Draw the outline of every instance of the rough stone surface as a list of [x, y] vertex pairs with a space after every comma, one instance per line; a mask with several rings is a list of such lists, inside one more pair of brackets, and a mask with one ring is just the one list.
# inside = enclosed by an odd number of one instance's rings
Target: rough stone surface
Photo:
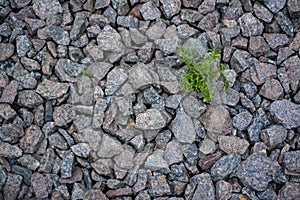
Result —
[[271, 104], [270, 109], [271, 112], [276, 118], [285, 128], [290, 129], [296, 127], [298, 127], [300, 124], [300, 118], [299, 120], [300, 114], [300, 109], [299, 105], [293, 103], [287, 100], [279, 100], [281, 101], [276, 101]]
[[247, 37], [259, 35], [263, 32], [263, 24], [256, 18], [250, 13], [245, 13], [245, 14], [241, 16], [238, 20], [239, 24], [240, 24], [241, 28], [242, 35]]
[[250, 124], [252, 120], [252, 116], [248, 111], [244, 111], [233, 117], [233, 121], [232, 122], [233, 126], [239, 130], [243, 130], [247, 129], [247, 128]]
[[237, 154], [242, 155], [247, 151], [249, 146], [249, 142], [247, 140], [243, 139], [233, 136], [225, 136], [221, 135], [218, 137], [218, 141], [220, 149], [227, 153], [228, 154]]
[[212, 166], [211, 171], [211, 175], [213, 180], [216, 181], [223, 179], [224, 179], [235, 170], [236, 167], [240, 164], [241, 160], [241, 159], [240, 155], [236, 154], [230, 154], [225, 156], [224, 156], [220, 159]]
[[13, 55], [15, 47], [14, 46], [14, 45], [7, 43], [1, 43], [0, 46], [0, 51], [4, 53], [1, 53], [0, 57], [0, 61], [4, 61], [11, 57]]
[[[238, 166], [236, 173], [238, 177], [242, 182], [242, 183], [256, 191], [263, 191], [267, 189], [268, 185], [268, 183], [275, 179], [276, 174], [277, 174], [281, 167], [280, 166], [277, 162], [272, 160], [264, 155], [255, 153], [251, 155], [244, 161]], [[264, 166], [268, 166], [267, 168]]]

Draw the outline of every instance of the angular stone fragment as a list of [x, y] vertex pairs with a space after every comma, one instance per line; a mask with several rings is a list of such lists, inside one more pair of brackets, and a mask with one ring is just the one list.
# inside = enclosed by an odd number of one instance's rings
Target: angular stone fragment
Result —
[[55, 66], [55, 72], [58, 77], [59, 77], [61, 81], [76, 82], [78, 79], [79, 74], [80, 76], [82, 69], [85, 67], [81, 64], [79, 64], [72, 61], [68, 59], [59, 59]]
[[236, 73], [239, 73], [245, 71], [248, 67], [249, 69], [250, 65], [248, 59], [252, 56], [246, 51], [240, 50], [236, 50], [232, 56], [230, 62], [231, 67], [235, 70]]
[[93, 200], [98, 198], [102, 200], [109, 200], [105, 194], [99, 189], [95, 190], [97, 189], [90, 189], [92, 190], [88, 190], [85, 194], [84, 199], [87, 200]]
[[79, 143], [77, 144], [72, 146], [71, 149], [76, 156], [78, 156], [86, 158], [88, 157], [91, 150], [91, 148], [88, 144], [84, 143]]
[[286, 3], [286, 0], [274, 0], [276, 1], [270, 0], [262, 0], [265, 5], [274, 13], [276, 13], [284, 7]]
[[112, 174], [113, 164], [111, 159], [99, 159], [95, 161], [96, 162], [91, 163], [91, 167], [100, 175], [108, 176]]
[[114, 68], [108, 73], [107, 78], [107, 85], [105, 90], [105, 94], [107, 95], [111, 95], [115, 93], [126, 81], [128, 77], [127, 73], [122, 69], [118, 68]]
[[154, 41], [158, 48], [163, 51], [165, 55], [168, 55], [175, 52], [180, 42], [180, 40], [176, 37], [172, 37], [174, 38], [161, 39], [157, 39]]
[[174, 134], [176, 139], [180, 142], [185, 143], [193, 143], [195, 139], [196, 135], [196, 133], [194, 125], [192, 119], [183, 111], [178, 111], [175, 118], [172, 122], [170, 126], [170, 128]]
[[279, 173], [279, 172], [281, 168], [277, 161], [272, 160], [264, 155], [262, 154], [261, 154], [256, 153], [252, 154], [244, 161], [239, 165], [236, 171], [237, 176], [244, 185], [247, 186], [256, 191], [263, 191], [267, 189], [268, 185], [268, 183], [275, 179], [276, 174]]
[[22, 180], [23, 182], [23, 177], [20, 175], [15, 174], [11, 173], [8, 173], [5, 185], [4, 184], [3, 191], [4, 199], [17, 199], [19, 193], [21, 188]]
[[209, 174], [205, 172], [200, 174], [198, 180], [198, 184], [194, 194], [192, 200], [209, 199], [215, 199], [215, 188], [213, 184], [213, 182], [211, 178], [210, 174]]
[[275, 14], [275, 19], [278, 24], [280, 27], [287, 35], [292, 36], [294, 35], [294, 26], [291, 20], [282, 12], [279, 12]]
[[16, 145], [12, 145], [8, 143], [4, 142], [0, 143], [0, 156], [3, 157], [12, 158], [21, 157], [23, 153], [21, 149]]
[[211, 171], [211, 175], [214, 181], [218, 181], [219, 180], [224, 179], [235, 170], [236, 167], [240, 164], [241, 160], [241, 159], [240, 155], [236, 154], [230, 154], [225, 156], [224, 156], [220, 159], [212, 166]]
[[269, 146], [269, 148], [273, 148], [280, 144], [286, 139], [287, 135], [287, 131], [283, 126], [277, 125], [272, 125], [272, 126], [266, 129], [263, 129], [260, 133], [260, 137], [263, 141], [265, 144]]
[[74, 159], [74, 155], [72, 151], [65, 151], [64, 156], [64, 158], [62, 162], [60, 172], [61, 170], [61, 177], [63, 178], [67, 178], [72, 176], [73, 166]]
[[282, 47], [288, 44], [289, 43], [289, 39], [287, 35], [285, 34], [280, 34], [272, 33], [274, 34], [270, 33], [271, 34], [266, 33], [262, 35], [264, 36], [264, 37], [271, 48], [275, 50], [279, 47]]
[[209, 106], [205, 113], [200, 116], [200, 120], [204, 126], [206, 130], [214, 134], [218, 134], [225, 135], [231, 132], [232, 130], [232, 123], [231, 118], [227, 109], [220, 105], [221, 106], [211, 106], [213, 105]]
[[300, 173], [300, 165], [299, 161], [300, 157], [300, 152], [299, 150], [297, 151], [290, 151], [285, 153], [284, 156], [283, 161], [286, 171], [285, 173], [289, 175], [299, 175]]
[[104, 136], [103, 134], [102, 142], [100, 146], [100, 148], [97, 154], [100, 158], [111, 158], [116, 155], [120, 154], [123, 150], [123, 148], [121, 144], [118, 140], [116, 140], [105, 134]]
[[62, 28], [58, 26], [54, 25], [51, 25], [46, 28], [46, 34], [50, 37], [58, 44], [65, 45], [69, 45], [70, 42], [69, 33]]
[[239, 138], [240, 137], [230, 136], [225, 136], [221, 135], [218, 137], [218, 141], [220, 149], [227, 153], [228, 154], [236, 154], [243, 155], [247, 150], [249, 146], [249, 142], [247, 140]]
[[254, 12], [257, 17], [258, 18], [268, 23], [270, 23], [272, 21], [273, 15], [267, 8], [263, 6], [260, 2], [256, 1], [253, 7], [254, 11]]
[[132, 188], [119, 188], [121, 189], [114, 190], [110, 190], [106, 192], [106, 196], [109, 198], [115, 198], [125, 196], [129, 196], [133, 194]]
[[252, 116], [248, 111], [244, 111], [233, 117], [233, 126], [239, 130], [245, 130], [250, 124], [252, 120]]
[[74, 21], [73, 26], [70, 32], [70, 39], [74, 41], [78, 40], [82, 35], [86, 29], [88, 25], [87, 17], [83, 14], [77, 13]]
[[261, 95], [265, 97], [273, 100], [277, 100], [282, 98], [283, 96], [283, 89], [279, 81], [278, 81], [274, 79], [270, 79], [265, 82], [265, 83], [262, 87], [259, 93]]
[[53, 149], [52, 148], [48, 148], [46, 152], [43, 156], [40, 161], [40, 167], [38, 171], [41, 172], [50, 173], [53, 167], [55, 158], [56, 157]]
[[250, 73], [252, 81], [257, 85], [261, 85], [261, 84], [265, 83], [266, 80], [270, 78], [274, 78], [276, 77], [277, 67], [274, 65], [266, 63], [258, 63], [260, 64], [256, 64], [255, 67], [250, 70]]
[[216, 183], [216, 198], [220, 200], [226, 200], [230, 199], [230, 198], [232, 194], [233, 187], [232, 184], [229, 183], [223, 180], [221, 180]]
[[20, 140], [20, 147], [23, 149], [24, 153], [31, 153], [31, 154], [35, 152], [39, 145], [42, 141], [44, 139], [44, 135], [38, 126], [34, 125], [31, 125], [31, 126], [27, 128], [25, 132], [25, 136]]
[[152, 1], [150, 1], [148, 2], [143, 4], [140, 9], [141, 15], [143, 16], [144, 20], [153, 20], [159, 18], [160, 18], [161, 14], [160, 10], [158, 9]]
[[198, 12], [201, 14], [206, 14], [215, 10], [215, 4], [216, 4], [215, 0], [204, 0], [198, 8]]
[[107, 7], [110, 3], [110, 0], [96, 0], [94, 7], [95, 9], [99, 9]]
[[0, 43], [0, 53], [1, 51], [0, 57], [0, 61], [4, 61], [11, 57], [13, 55], [15, 47], [14, 49], [14, 45], [13, 45], [9, 43]]
[[164, 15], [169, 19], [175, 15], [176, 14], [180, 12], [181, 8], [181, 1], [179, 0], [160, 0], [161, 4], [162, 2], [162, 7]]
[[145, 33], [148, 38], [152, 40], [158, 39], [162, 37], [164, 34], [166, 30], [166, 24], [163, 22], [159, 22], [155, 23], [150, 27], [147, 29], [146, 33]]
[[18, 159], [18, 162], [23, 166], [33, 171], [35, 171], [40, 165], [39, 161], [35, 159], [32, 155], [28, 154], [23, 154], [23, 156]]
[[34, 192], [37, 198], [47, 198], [51, 190], [49, 182], [49, 177], [36, 172], [37, 173], [33, 173], [31, 179], [31, 183], [33, 187]]
[[31, 71], [40, 70], [41, 68], [40, 64], [35, 60], [27, 58], [28, 57], [22, 57], [21, 60], [21, 62], [27, 70]]
[[12, 109], [10, 105], [6, 104], [0, 104], [0, 117], [4, 119], [5, 120], [9, 120], [15, 117], [16, 116], [16, 112]]
[[279, 190], [278, 199], [279, 200], [290, 200], [299, 199], [300, 197], [300, 184], [296, 182], [288, 182]]
[[81, 171], [85, 170], [78, 167], [76, 167], [72, 173], [72, 176], [67, 178], [62, 178], [62, 176], [59, 180], [60, 183], [63, 184], [65, 183], [70, 184], [76, 182], [78, 182], [82, 180], [83, 172]]
[[123, 169], [127, 169], [128, 170], [133, 168], [134, 167], [134, 163], [133, 159], [135, 154], [135, 150], [130, 146], [128, 145], [124, 145], [123, 148], [123, 150], [121, 154], [114, 157], [114, 160], [118, 166], [119, 167]]
[[49, 100], [56, 99], [61, 97], [66, 94], [69, 88], [69, 85], [66, 83], [53, 82], [53, 81], [46, 79], [44, 79], [42, 83], [39, 84], [36, 90], [36, 92], [46, 99]]
[[244, 13], [238, 20], [238, 21], [241, 27], [242, 35], [247, 37], [254, 36], [262, 34], [264, 28], [262, 23], [250, 13]]
[[160, 149], [159, 149], [155, 151], [150, 155], [148, 156], [144, 167], [149, 169], [153, 171], [159, 171], [163, 173], [168, 172], [169, 172], [169, 166], [166, 160], [165, 161], [163, 157], [164, 155], [164, 151]]
[[138, 128], [143, 129], [149, 129], [151, 130], [160, 129], [166, 126], [167, 120], [166, 122], [166, 118], [163, 113], [156, 109], [149, 109], [142, 113], [138, 114], [136, 118], [136, 124]]
[[169, 165], [173, 165], [172, 164], [181, 162], [183, 159], [183, 155], [181, 151], [181, 147], [180, 143], [177, 142], [179, 141], [173, 140], [167, 144], [165, 151], [164, 159], [168, 162]]
[[133, 66], [128, 72], [128, 76], [129, 80], [127, 80], [131, 83], [135, 90], [140, 89], [141, 89], [145, 86], [152, 84], [158, 83], [159, 78], [157, 74], [152, 70], [150, 69], [145, 65], [141, 63]]
[[120, 52], [123, 46], [123, 44], [121, 40], [121, 36], [120, 35], [116, 30], [109, 26], [105, 26], [103, 30], [99, 33], [97, 38], [97, 42], [100, 48], [105, 51]]
[[196, 8], [200, 5], [201, 1], [197, 0], [182, 0], [182, 2], [185, 7], [189, 7]]
[[64, 126], [71, 122], [75, 119], [75, 112], [72, 105], [68, 104], [64, 104], [60, 106], [55, 108], [53, 114], [53, 118], [55, 122], [55, 125], [60, 126]]
[[21, 35], [16, 38], [16, 47], [17, 53], [19, 57], [23, 57], [26, 56], [27, 52], [32, 48], [32, 44], [29, 37], [25, 35]]
[[167, 181], [166, 176], [159, 173], [155, 173], [154, 175], [150, 177], [149, 184], [149, 193], [154, 197], [158, 197], [167, 195], [171, 195], [171, 189]]
[[251, 36], [249, 42], [249, 52], [253, 55], [257, 57], [266, 54], [270, 49], [270, 48], [262, 36]]

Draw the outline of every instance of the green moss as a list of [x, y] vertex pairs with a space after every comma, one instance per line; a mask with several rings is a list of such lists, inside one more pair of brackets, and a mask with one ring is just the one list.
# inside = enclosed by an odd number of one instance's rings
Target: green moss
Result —
[[82, 73], [82, 76], [91, 76], [91, 71], [87, 69], [88, 70], [83, 69], [81, 73]]
[[222, 64], [215, 69], [212, 69], [216, 62], [220, 57], [220, 52], [215, 50], [210, 50], [206, 53], [204, 57], [199, 57], [195, 56], [197, 52], [193, 51], [194, 50], [189, 50], [185, 47], [182, 46], [178, 48], [178, 53], [180, 58], [180, 62], [186, 64], [188, 68], [187, 72], [183, 74], [183, 77], [180, 83], [181, 88], [186, 92], [190, 91], [194, 91], [199, 92], [202, 97], [204, 102], [211, 100], [213, 93], [215, 89], [213, 86], [213, 82], [217, 76], [220, 76], [223, 80], [224, 83], [223, 88], [226, 92], [228, 89], [228, 81], [222, 71], [224, 69], [224, 65]]

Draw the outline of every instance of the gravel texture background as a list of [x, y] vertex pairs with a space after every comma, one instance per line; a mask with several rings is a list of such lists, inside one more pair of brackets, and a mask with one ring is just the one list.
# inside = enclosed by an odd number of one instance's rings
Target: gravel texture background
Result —
[[[0, 0], [0, 199], [9, 200], [18, 199], [85, 200], [146, 200], [150, 199], [163, 200], [296, 200], [300, 198], [300, 0], [80, 0]], [[224, 74], [230, 82], [228, 93], [217, 90], [211, 102], [204, 103], [197, 93], [183, 93], [178, 84], [187, 67], [181, 64], [175, 51], [180, 44], [195, 49], [201, 57], [210, 49], [221, 50], [221, 58], [217, 61], [225, 64]]]

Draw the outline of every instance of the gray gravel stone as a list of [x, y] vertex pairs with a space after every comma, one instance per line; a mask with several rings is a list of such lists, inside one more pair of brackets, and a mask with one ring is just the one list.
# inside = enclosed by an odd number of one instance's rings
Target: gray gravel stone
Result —
[[170, 167], [170, 171], [171, 169], [169, 176], [171, 180], [175, 180], [186, 183], [188, 182], [188, 173], [184, 165], [182, 163], [180, 164], [175, 164]]
[[63, 104], [62, 106], [56, 107], [55, 108], [53, 114], [53, 119], [55, 123], [56, 126], [64, 126], [73, 121], [75, 117], [75, 111], [73, 110], [73, 106], [69, 104]]
[[154, 41], [158, 48], [166, 55], [168, 55], [174, 53], [179, 45], [180, 41], [177, 37], [172, 37], [174, 38], [161, 39], [157, 39]]
[[295, 0], [288, 0], [287, 2], [287, 6], [290, 16], [296, 19], [299, 17], [300, 17], [300, 8], [299, 1]]
[[16, 116], [16, 112], [13, 110], [9, 104], [0, 104], [0, 117], [4, 119], [5, 120], [9, 120], [15, 117]]
[[20, 91], [18, 94], [18, 99], [17, 101], [19, 105], [24, 106], [30, 108], [34, 108], [34, 107], [39, 105], [43, 103], [43, 101], [42, 97], [39, 96], [35, 91], [31, 90], [23, 90], [25, 91]]
[[291, 182], [287, 182], [279, 191], [278, 200], [291, 200], [300, 198], [300, 184], [298, 183]]
[[44, 79], [42, 83], [37, 86], [36, 92], [46, 99], [49, 100], [56, 99], [61, 97], [65, 95], [67, 92], [69, 88], [69, 85], [65, 83], [54, 82], [50, 80], [46, 79]]
[[118, 166], [119, 167], [123, 169], [132, 169], [134, 167], [134, 163], [133, 159], [135, 155], [135, 151], [131, 146], [125, 145], [123, 147], [123, 151], [121, 152], [122, 153], [113, 158], [115, 162]]
[[160, 1], [162, 5], [162, 9], [164, 14], [168, 19], [172, 18], [172, 17], [180, 12], [181, 6], [181, 1], [179, 0], [160, 0]]
[[284, 153], [283, 160], [284, 165], [286, 170], [285, 173], [285, 174], [294, 175], [299, 175], [300, 173], [300, 165], [299, 160], [300, 156], [300, 152], [299, 150], [297, 151], [291, 151]]
[[142, 17], [143, 15], [144, 20], [152, 20], [160, 18], [161, 14], [161, 12], [160, 11], [152, 1], [150, 1], [145, 3], [141, 6], [140, 10]]
[[173, 140], [169, 142], [168, 143], [165, 150], [164, 158], [170, 166], [171, 165], [175, 163], [178, 163], [182, 161], [183, 161], [183, 155], [181, 151], [181, 146], [179, 142], [175, 140]]
[[166, 173], [170, 171], [169, 168], [169, 166], [166, 160], [164, 160], [164, 151], [160, 149], [159, 149], [155, 151], [150, 155], [148, 156], [146, 162], [145, 160], [145, 165], [144, 167], [153, 171], [159, 171], [163, 173]]
[[16, 38], [16, 47], [17, 53], [19, 57], [23, 57], [26, 56], [27, 52], [32, 48], [32, 44], [30, 40], [29, 36], [25, 35], [21, 35]]
[[268, 23], [270, 23], [272, 21], [273, 15], [265, 6], [260, 3], [261, 2], [256, 1], [253, 7], [254, 12], [257, 18], [258, 18]]
[[14, 51], [15, 50], [14, 45], [13, 45], [9, 43], [1, 43], [0, 46], [0, 51], [2, 52], [0, 56], [0, 61], [4, 61], [11, 57], [13, 55]]
[[159, 173], [155, 173], [154, 175], [150, 177], [149, 182], [149, 193], [154, 197], [158, 197], [162, 196], [171, 195], [171, 189], [167, 181], [166, 176]]
[[265, 5], [274, 13], [276, 13], [284, 7], [286, 3], [286, 0], [278, 0], [274, 1], [270, 0], [262, 0]]
[[280, 144], [286, 139], [287, 135], [287, 131], [283, 126], [277, 125], [273, 125], [266, 129], [263, 129], [260, 133], [260, 137], [266, 145], [268, 145], [269, 148], [274, 148], [278, 145]]
[[180, 142], [185, 143], [193, 143], [195, 139], [196, 135], [196, 133], [194, 125], [192, 119], [183, 111], [178, 110], [178, 111], [175, 118], [172, 122], [170, 126], [170, 128], [174, 134], [176, 139]]
[[62, 17], [63, 10], [58, 0], [49, 1], [47, 0], [34, 0], [33, 3], [33, 9], [36, 15], [41, 19], [46, 21], [51, 24], [54, 23], [56, 18]]
[[7, 177], [6, 182], [3, 188], [3, 191], [4, 199], [17, 199], [19, 193], [21, 188], [22, 180], [23, 182], [23, 177], [20, 175], [15, 174], [11, 173], [7, 173]]
[[74, 155], [72, 151], [65, 151], [64, 154], [63, 163], [62, 161], [60, 172], [61, 170], [61, 177], [63, 178], [67, 178], [72, 176], [73, 167], [74, 159]]
[[279, 101], [276, 101], [272, 103], [270, 107], [270, 111], [283, 126], [288, 129], [294, 128], [299, 126], [300, 124], [300, 109], [299, 105], [293, 103], [287, 100], [283, 100]]
[[73, 153], [77, 156], [78, 156], [86, 158], [88, 157], [92, 149], [91, 148], [88, 144], [84, 143], [77, 143], [77, 144], [72, 146], [71, 149]]
[[232, 136], [226, 136], [220, 135], [218, 138], [219, 148], [228, 154], [237, 154], [242, 155], [247, 151], [249, 146], [249, 142], [245, 139], [242, 139], [238, 137]]
[[287, 35], [292, 36], [294, 35], [294, 26], [290, 19], [282, 12], [279, 12], [275, 14], [275, 19], [278, 24], [280, 27]]
[[251, 36], [249, 42], [249, 47], [248, 49], [250, 53], [256, 57], [266, 54], [269, 50], [270, 52], [270, 48], [262, 36]]
[[109, 26], [105, 26], [103, 30], [101, 31], [97, 37], [97, 42], [100, 48], [105, 51], [120, 52], [123, 46], [121, 39], [121, 37], [119, 33], [111, 27]]
[[249, 59], [251, 55], [246, 51], [240, 50], [236, 50], [232, 56], [230, 62], [231, 67], [235, 70], [236, 73], [239, 73], [244, 71], [251, 66], [248, 60]]
[[220, 200], [227, 200], [231, 198], [232, 193], [233, 189], [232, 188], [232, 184], [229, 183], [223, 180], [221, 180], [216, 183], [216, 198]]
[[233, 117], [233, 126], [239, 130], [243, 130], [247, 129], [247, 128], [250, 124], [252, 120], [252, 116], [248, 111], [244, 111]]
[[143, 129], [149, 129], [151, 130], [160, 129], [166, 126], [167, 122], [167, 120], [163, 113], [156, 109], [149, 109], [142, 113], [138, 114], [136, 120], [136, 124], [138, 128]]
[[259, 108], [254, 114], [252, 122], [248, 128], [247, 129], [249, 140], [253, 142], [254, 141], [259, 141], [259, 132], [268, 125], [270, 124], [270, 122], [265, 112], [262, 108]]
[[239, 165], [236, 171], [237, 176], [244, 185], [256, 191], [263, 191], [267, 189], [269, 182], [270, 182], [275, 179], [276, 174], [280, 171], [281, 168], [277, 161], [272, 160], [264, 155], [262, 154], [255, 153], [251, 155], [244, 161]]
[[242, 35], [247, 37], [252, 36], [254, 36], [262, 34], [264, 28], [262, 23], [250, 13], [244, 13], [238, 20], [238, 21], [241, 27]]
[[214, 141], [213, 141], [210, 139], [207, 138], [203, 140], [200, 145], [199, 150], [202, 153], [206, 155], [209, 154], [213, 153], [216, 149], [216, 145], [215, 145]]
[[225, 156], [224, 156], [220, 159], [212, 166], [211, 171], [211, 175], [214, 181], [218, 181], [219, 180], [224, 179], [229, 175], [238, 167], [241, 162], [241, 156], [237, 154], [230, 154]]
[[105, 134], [102, 138], [102, 142], [100, 146], [100, 148], [97, 154], [100, 158], [111, 158], [116, 155], [120, 154], [123, 150], [123, 148], [120, 142]]
[[209, 174], [205, 172], [200, 174], [199, 175], [198, 180], [198, 184], [194, 194], [192, 198], [192, 200], [207, 199], [215, 200], [216, 199], [215, 194], [215, 188], [213, 184], [213, 182], [211, 178], [210, 174]]
[[0, 153], [1, 157], [14, 158], [21, 157], [23, 153], [22, 149], [20, 148], [16, 145], [12, 145], [8, 143], [4, 142], [3, 141], [0, 145]]
[[184, 97], [181, 103], [186, 114], [187, 114], [192, 118], [198, 118], [206, 109], [206, 105], [205, 105], [195, 97], [190, 95]]
[[55, 72], [61, 81], [76, 82], [78, 79], [79, 74], [80, 76], [82, 69], [83, 71], [84, 66], [81, 64], [76, 63], [68, 59], [59, 59], [55, 66]]

